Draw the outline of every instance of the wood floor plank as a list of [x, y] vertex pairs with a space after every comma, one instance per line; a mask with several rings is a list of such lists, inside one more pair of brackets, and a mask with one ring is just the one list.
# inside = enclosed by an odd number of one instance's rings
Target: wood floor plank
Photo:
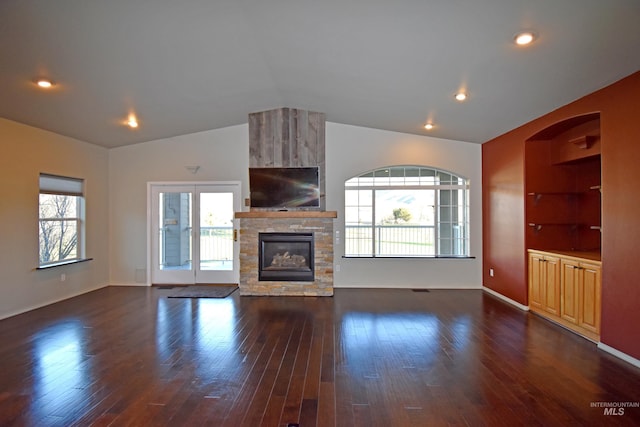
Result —
[[[433, 290], [421, 294], [402, 289], [336, 289], [335, 297], [241, 297], [236, 293], [224, 299], [168, 299], [168, 289], [109, 287], [0, 321], [0, 425], [33, 426], [192, 426], [287, 426], [290, 422], [302, 426], [491, 426], [640, 425], [640, 370], [600, 350], [593, 344], [535, 315], [520, 311], [478, 290]], [[623, 415], [606, 415], [601, 403], [628, 404]]]
[[271, 395], [266, 407], [262, 425], [270, 425], [289, 424], [281, 419], [282, 418], [288, 391], [291, 384], [292, 374], [297, 356], [300, 346], [301, 337], [303, 332], [306, 318], [292, 318], [291, 331], [291, 335], [284, 354], [275, 379]]
[[288, 345], [289, 343], [292, 331], [283, 324], [281, 329], [277, 334], [277, 341], [271, 354], [265, 370], [258, 384], [249, 408], [242, 419], [241, 424], [248, 425], [259, 425], [261, 424], [273, 392], [274, 385]]

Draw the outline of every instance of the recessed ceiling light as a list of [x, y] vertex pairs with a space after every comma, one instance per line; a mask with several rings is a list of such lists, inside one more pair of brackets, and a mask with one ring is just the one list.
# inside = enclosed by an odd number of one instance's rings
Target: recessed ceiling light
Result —
[[47, 89], [52, 87], [53, 86], [53, 82], [51, 80], [42, 78], [43, 79], [38, 79], [37, 78], [36, 83], [40, 88], [44, 88]]
[[431, 130], [435, 127], [434, 126], [432, 123], [428, 123], [424, 125], [424, 128], [427, 130]]
[[525, 31], [519, 33], [514, 36], [514, 40], [517, 45], [523, 46], [527, 45], [531, 43], [535, 40], [536, 36], [534, 32], [530, 31]]
[[463, 101], [467, 99], [467, 94], [463, 92], [459, 92], [455, 95], [455, 99], [458, 101]]
[[128, 116], [127, 120], [123, 123], [127, 126], [133, 129], [133, 128], [137, 128], [139, 125], [138, 120], [135, 114], [134, 113], [130, 113]]

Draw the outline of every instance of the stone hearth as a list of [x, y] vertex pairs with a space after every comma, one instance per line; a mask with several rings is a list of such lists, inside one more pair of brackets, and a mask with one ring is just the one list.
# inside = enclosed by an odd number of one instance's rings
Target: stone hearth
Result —
[[[274, 211], [252, 211], [250, 212], [238, 212], [234, 215], [240, 220], [240, 281], [239, 285], [240, 295], [285, 296], [333, 296], [333, 223], [338, 214], [334, 211], [290, 211], [286, 212]], [[314, 233], [314, 264], [315, 274], [314, 281], [260, 281], [258, 276], [259, 264], [259, 233]]]

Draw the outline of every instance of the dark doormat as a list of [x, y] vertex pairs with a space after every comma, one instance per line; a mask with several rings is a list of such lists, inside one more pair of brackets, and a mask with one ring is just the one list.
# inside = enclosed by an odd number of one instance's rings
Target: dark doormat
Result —
[[237, 285], [220, 286], [202, 285], [195, 285], [193, 286], [188, 286], [177, 289], [170, 294], [167, 298], [224, 298], [234, 292], [238, 287]]

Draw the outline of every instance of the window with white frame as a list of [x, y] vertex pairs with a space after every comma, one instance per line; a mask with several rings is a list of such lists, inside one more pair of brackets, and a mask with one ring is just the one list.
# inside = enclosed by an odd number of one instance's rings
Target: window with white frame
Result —
[[345, 181], [345, 257], [469, 257], [469, 183], [468, 179], [444, 170], [421, 166], [391, 166], [364, 173]]
[[45, 174], [41, 174], [39, 181], [40, 186], [39, 197], [39, 266], [43, 267], [81, 260], [84, 256], [84, 182], [80, 179], [57, 176]]

